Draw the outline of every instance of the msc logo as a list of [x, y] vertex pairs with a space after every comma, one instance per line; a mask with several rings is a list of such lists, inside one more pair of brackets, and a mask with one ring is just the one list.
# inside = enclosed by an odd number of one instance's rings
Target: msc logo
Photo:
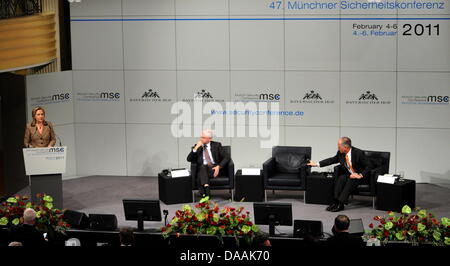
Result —
[[431, 102], [444, 103], [448, 103], [449, 101], [449, 96], [428, 96], [427, 98], [427, 102]]
[[147, 90], [149, 91], [144, 92], [144, 93], [141, 98], [160, 98], [160, 97], [157, 92], [152, 90], [152, 89]]
[[105, 99], [119, 99], [120, 97], [120, 93], [108, 92], [104, 92], [100, 93], [100, 98]]
[[49, 152], [64, 152], [64, 147], [53, 147], [49, 149]]
[[69, 100], [70, 98], [70, 93], [59, 93], [61, 94], [56, 94], [51, 96], [52, 101], [54, 101]]
[[364, 93], [360, 96], [359, 100], [378, 100], [377, 96], [375, 94], [370, 92], [371, 91], [366, 91], [366, 93]]
[[259, 99], [262, 100], [274, 100], [279, 101], [281, 97], [280, 94], [265, 94], [263, 93], [259, 95]]
[[303, 100], [322, 100], [322, 98], [319, 93], [317, 93], [313, 90], [309, 91], [311, 92], [307, 92], [303, 98]]

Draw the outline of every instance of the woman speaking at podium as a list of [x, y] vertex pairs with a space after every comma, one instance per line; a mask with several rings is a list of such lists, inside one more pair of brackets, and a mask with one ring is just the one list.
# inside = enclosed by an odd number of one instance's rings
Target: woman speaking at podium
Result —
[[32, 115], [33, 121], [27, 124], [26, 127], [24, 139], [24, 146], [27, 148], [50, 147], [54, 146], [56, 142], [56, 137], [54, 132], [52, 123], [45, 120], [45, 111], [43, 108], [38, 106], [32, 110]]

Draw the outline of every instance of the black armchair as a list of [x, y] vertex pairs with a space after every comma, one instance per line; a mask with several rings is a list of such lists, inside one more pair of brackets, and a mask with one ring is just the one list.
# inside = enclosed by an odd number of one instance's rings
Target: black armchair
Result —
[[[295, 190], [302, 191], [306, 190], [306, 177], [311, 171], [311, 167], [306, 165], [311, 157], [311, 147], [280, 146], [276, 146], [272, 148], [272, 157], [263, 163], [263, 172], [264, 186], [265, 190], [289, 190]], [[267, 195], [265, 192], [265, 199], [267, 202]]]
[[[222, 168], [219, 173], [219, 176], [210, 179], [209, 184], [210, 190], [215, 190], [228, 189], [230, 192], [232, 200], [234, 197], [234, 180], [235, 174], [234, 167], [234, 163], [231, 157], [231, 146], [222, 146], [223, 150], [230, 155], [230, 159], [226, 167]], [[197, 163], [191, 163], [191, 169], [193, 198], [195, 202], [195, 190], [198, 190], [197, 175]]]
[[[361, 182], [357, 187], [352, 193], [352, 195], [356, 195], [363, 196], [372, 197], [372, 205], [375, 209], [375, 200], [377, 192], [376, 190], [377, 186], [377, 179], [379, 175], [388, 174], [389, 170], [390, 152], [370, 151], [365, 150], [364, 153], [369, 158], [371, 165], [371, 169], [368, 176], [363, 178]], [[349, 172], [340, 165], [334, 167], [334, 176], [336, 179], [339, 175]]]

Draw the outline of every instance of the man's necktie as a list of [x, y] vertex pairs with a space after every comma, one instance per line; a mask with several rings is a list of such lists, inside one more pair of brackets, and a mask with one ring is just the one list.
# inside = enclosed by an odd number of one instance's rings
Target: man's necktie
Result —
[[350, 169], [352, 173], [356, 173], [353, 168], [349, 160], [348, 155], [347, 153], [346, 156], [345, 155], [347, 165]]
[[207, 145], [204, 145], [203, 148], [203, 153], [208, 166], [212, 166], [212, 161], [209, 153], [207, 147]]

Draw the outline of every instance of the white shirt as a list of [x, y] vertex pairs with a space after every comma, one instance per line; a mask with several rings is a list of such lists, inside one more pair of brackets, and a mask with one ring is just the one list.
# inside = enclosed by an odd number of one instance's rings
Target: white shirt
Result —
[[[208, 152], [210, 156], [211, 162], [213, 164], [215, 164], [215, 162], [212, 155], [211, 150], [210, 146], [211, 147], [210, 143], [209, 142], [208, 144], [205, 144], [207, 148]], [[206, 165], [207, 163], [206, 159], [203, 152], [202, 151], [203, 159], [203, 164]], [[194, 153], [198, 151], [194, 149], [193, 150]]]

